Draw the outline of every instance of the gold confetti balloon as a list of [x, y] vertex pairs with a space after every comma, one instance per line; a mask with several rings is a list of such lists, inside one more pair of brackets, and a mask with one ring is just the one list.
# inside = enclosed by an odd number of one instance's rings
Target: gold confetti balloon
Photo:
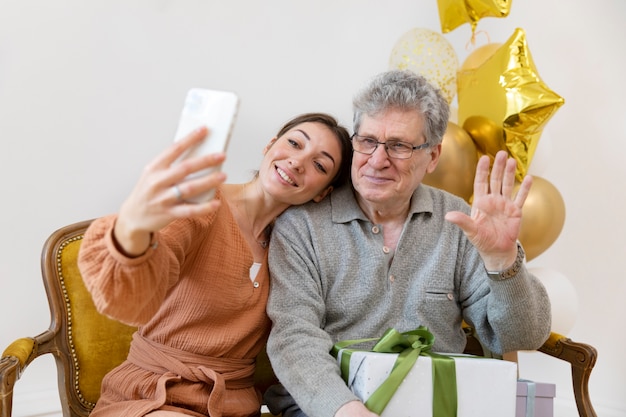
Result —
[[[518, 28], [511, 37], [481, 64], [474, 68], [467, 64], [468, 69], [460, 68], [458, 75], [458, 123], [463, 127], [466, 120], [474, 116], [480, 116], [502, 128], [504, 145], [509, 153], [517, 162], [517, 179], [521, 181], [527, 173], [543, 129], [546, 124], [564, 102], [564, 99], [554, 92], [541, 80], [530, 53], [524, 31]], [[479, 144], [478, 148], [486, 150], [489, 144]]]
[[459, 64], [458, 58], [451, 44], [440, 34], [431, 30], [422, 28], [414, 28], [401, 36], [394, 46], [390, 56], [389, 69], [409, 70], [421, 75], [439, 88], [447, 101], [451, 103], [457, 93], [457, 75]]
[[471, 25], [472, 32], [475, 32], [478, 21], [485, 17], [493, 17], [502, 18], [509, 15], [512, 0], [438, 0], [438, 5], [441, 27], [443, 33], [447, 33], [461, 25], [467, 23]]

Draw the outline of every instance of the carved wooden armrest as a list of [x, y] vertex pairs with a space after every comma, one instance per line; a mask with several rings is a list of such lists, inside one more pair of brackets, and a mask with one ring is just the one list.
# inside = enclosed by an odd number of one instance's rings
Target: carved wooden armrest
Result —
[[20, 377], [24, 369], [36, 355], [36, 344], [34, 338], [21, 338], [10, 344], [4, 351], [0, 360], [0, 417], [10, 417], [12, 410], [13, 391], [15, 383]]
[[0, 360], [0, 417], [10, 417], [12, 408], [13, 390], [16, 381], [18, 380], [19, 368], [20, 363], [18, 359], [12, 356], [3, 357]]
[[597, 417], [591, 403], [588, 388], [588, 383], [591, 372], [597, 360], [597, 351], [593, 346], [579, 342], [575, 342], [565, 336], [555, 333], [551, 333], [550, 337], [538, 350], [544, 353], [568, 362], [571, 364], [574, 393], [579, 415], [582, 417]]

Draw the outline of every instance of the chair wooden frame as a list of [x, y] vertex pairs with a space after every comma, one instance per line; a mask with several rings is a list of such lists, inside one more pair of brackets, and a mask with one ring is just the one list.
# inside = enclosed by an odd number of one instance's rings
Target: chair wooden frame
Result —
[[[80, 242], [86, 229], [92, 221], [88, 220], [66, 226], [52, 233], [43, 246], [41, 264], [43, 279], [50, 306], [51, 322], [48, 329], [35, 337], [27, 337], [16, 340], [5, 349], [0, 360], [0, 417], [10, 417], [12, 413], [13, 391], [15, 385], [29, 364], [38, 357], [45, 354], [53, 354], [57, 366], [59, 392], [63, 417], [85, 417], [89, 415], [96, 401], [92, 394], [87, 395], [82, 390], [80, 378], [86, 371], [79, 366], [78, 355], [74, 342], [73, 327], [73, 302], [69, 296], [64, 280], [63, 251], [71, 244]], [[578, 412], [581, 417], [597, 417], [590, 400], [588, 388], [588, 382], [597, 358], [597, 352], [595, 348], [587, 344], [576, 342], [564, 336], [552, 333], [550, 337], [538, 351], [570, 363], [572, 371], [572, 379]], [[256, 378], [258, 387], [262, 389], [275, 379], [265, 356], [258, 365]], [[113, 321], [106, 321], [105, 325], [118, 326], [121, 337], [114, 341], [128, 345], [134, 329]], [[483, 351], [481, 345], [473, 336], [472, 328], [466, 330], [468, 337], [466, 353], [482, 355]], [[107, 369], [98, 369], [98, 379], [108, 370], [120, 363], [126, 357], [123, 355], [110, 360]], [[76, 257], [68, 260], [75, 267]]]
[[572, 377], [574, 394], [578, 411], [580, 417], [598, 417], [591, 403], [588, 387], [588, 384], [592, 370], [597, 360], [597, 351], [593, 346], [583, 343], [571, 341], [571, 339], [553, 332], [548, 339], [538, 350], [553, 357], [566, 361], [571, 364]]
[[44, 246], [42, 254], [41, 264], [45, 287], [48, 297], [51, 315], [51, 321], [49, 329], [35, 337], [18, 339], [7, 348], [0, 361], [0, 379], [2, 383], [0, 390], [0, 397], [2, 408], [1, 417], [7, 417], [11, 416], [13, 391], [14, 384], [20, 377], [28, 365], [36, 358], [44, 354], [52, 354], [56, 362], [58, 373], [59, 392], [64, 416], [77, 416], [89, 414], [89, 405], [83, 403], [72, 388], [73, 380], [76, 373], [75, 362], [72, 357], [71, 318], [66, 298], [63, 293], [63, 278], [58, 268], [58, 258], [60, 253], [68, 243], [82, 238], [84, 231], [90, 222], [86, 221], [63, 228], [51, 235]]
[[[65, 275], [70, 275], [64, 263], [72, 263], [71, 267], [77, 269], [75, 255], [68, 262], [64, 261], [65, 253], [72, 245], [79, 244], [87, 227], [92, 222], [88, 220], [66, 226], [56, 231], [47, 239], [42, 250], [41, 263], [42, 276], [50, 307], [51, 321], [49, 328], [37, 336], [21, 338], [13, 342], [5, 350], [0, 361], [0, 417], [10, 417], [12, 412], [13, 390], [15, 384], [30, 363], [39, 356], [46, 354], [52, 354], [56, 362], [60, 397], [63, 415], [67, 417], [79, 417], [88, 416], [95, 404], [93, 394], [85, 394], [81, 379], [86, 372], [79, 364], [79, 357], [75, 344], [73, 327], [76, 314], [83, 307], [70, 297], [71, 287], [68, 289]], [[100, 316], [103, 324], [116, 326], [120, 342], [129, 344], [133, 328]], [[123, 360], [126, 354], [117, 356], [116, 363], [99, 372], [103, 374]], [[82, 301], [92, 305], [90, 298]]]

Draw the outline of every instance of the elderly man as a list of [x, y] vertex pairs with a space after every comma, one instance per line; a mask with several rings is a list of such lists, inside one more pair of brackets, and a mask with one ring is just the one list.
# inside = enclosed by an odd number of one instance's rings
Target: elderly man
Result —
[[268, 343], [268, 353], [275, 371], [282, 384], [271, 389], [266, 396], [269, 409], [286, 417], [307, 415], [313, 417], [374, 416], [345, 385], [334, 357], [329, 353], [334, 343], [341, 340], [380, 336], [391, 327], [403, 332], [424, 325], [435, 335], [434, 351], [463, 352], [466, 340], [462, 327], [463, 320], [474, 327], [482, 343], [495, 353], [538, 348], [550, 333], [550, 304], [545, 288], [525, 269], [523, 248], [518, 241], [523, 205], [533, 181], [527, 176], [514, 196], [515, 161], [502, 152], [497, 155], [490, 173], [490, 159], [484, 155], [478, 162], [471, 208], [460, 198], [421, 183], [426, 174], [434, 171], [439, 159], [449, 114], [448, 104], [438, 91], [422, 77], [409, 72], [389, 71], [374, 78], [354, 99], [353, 161], [351, 171], [352, 185], [335, 190], [324, 202], [290, 209], [277, 220], [273, 232], [269, 258], [272, 277], [272, 286], [267, 311], [274, 324]]

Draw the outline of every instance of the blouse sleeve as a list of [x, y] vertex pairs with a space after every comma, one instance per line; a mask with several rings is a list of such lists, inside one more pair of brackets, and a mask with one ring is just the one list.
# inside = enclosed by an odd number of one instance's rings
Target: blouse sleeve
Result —
[[112, 215], [94, 220], [85, 233], [79, 254], [78, 265], [87, 289], [91, 294], [95, 305], [99, 312], [127, 324], [137, 326], [145, 323], [154, 315], [161, 305], [168, 290], [179, 280], [180, 268], [185, 258], [185, 248], [191, 240], [192, 226], [184, 221], [176, 221], [153, 236], [153, 243], [145, 254], [135, 258], [129, 258], [119, 251], [114, 242], [112, 234], [116, 216]]

